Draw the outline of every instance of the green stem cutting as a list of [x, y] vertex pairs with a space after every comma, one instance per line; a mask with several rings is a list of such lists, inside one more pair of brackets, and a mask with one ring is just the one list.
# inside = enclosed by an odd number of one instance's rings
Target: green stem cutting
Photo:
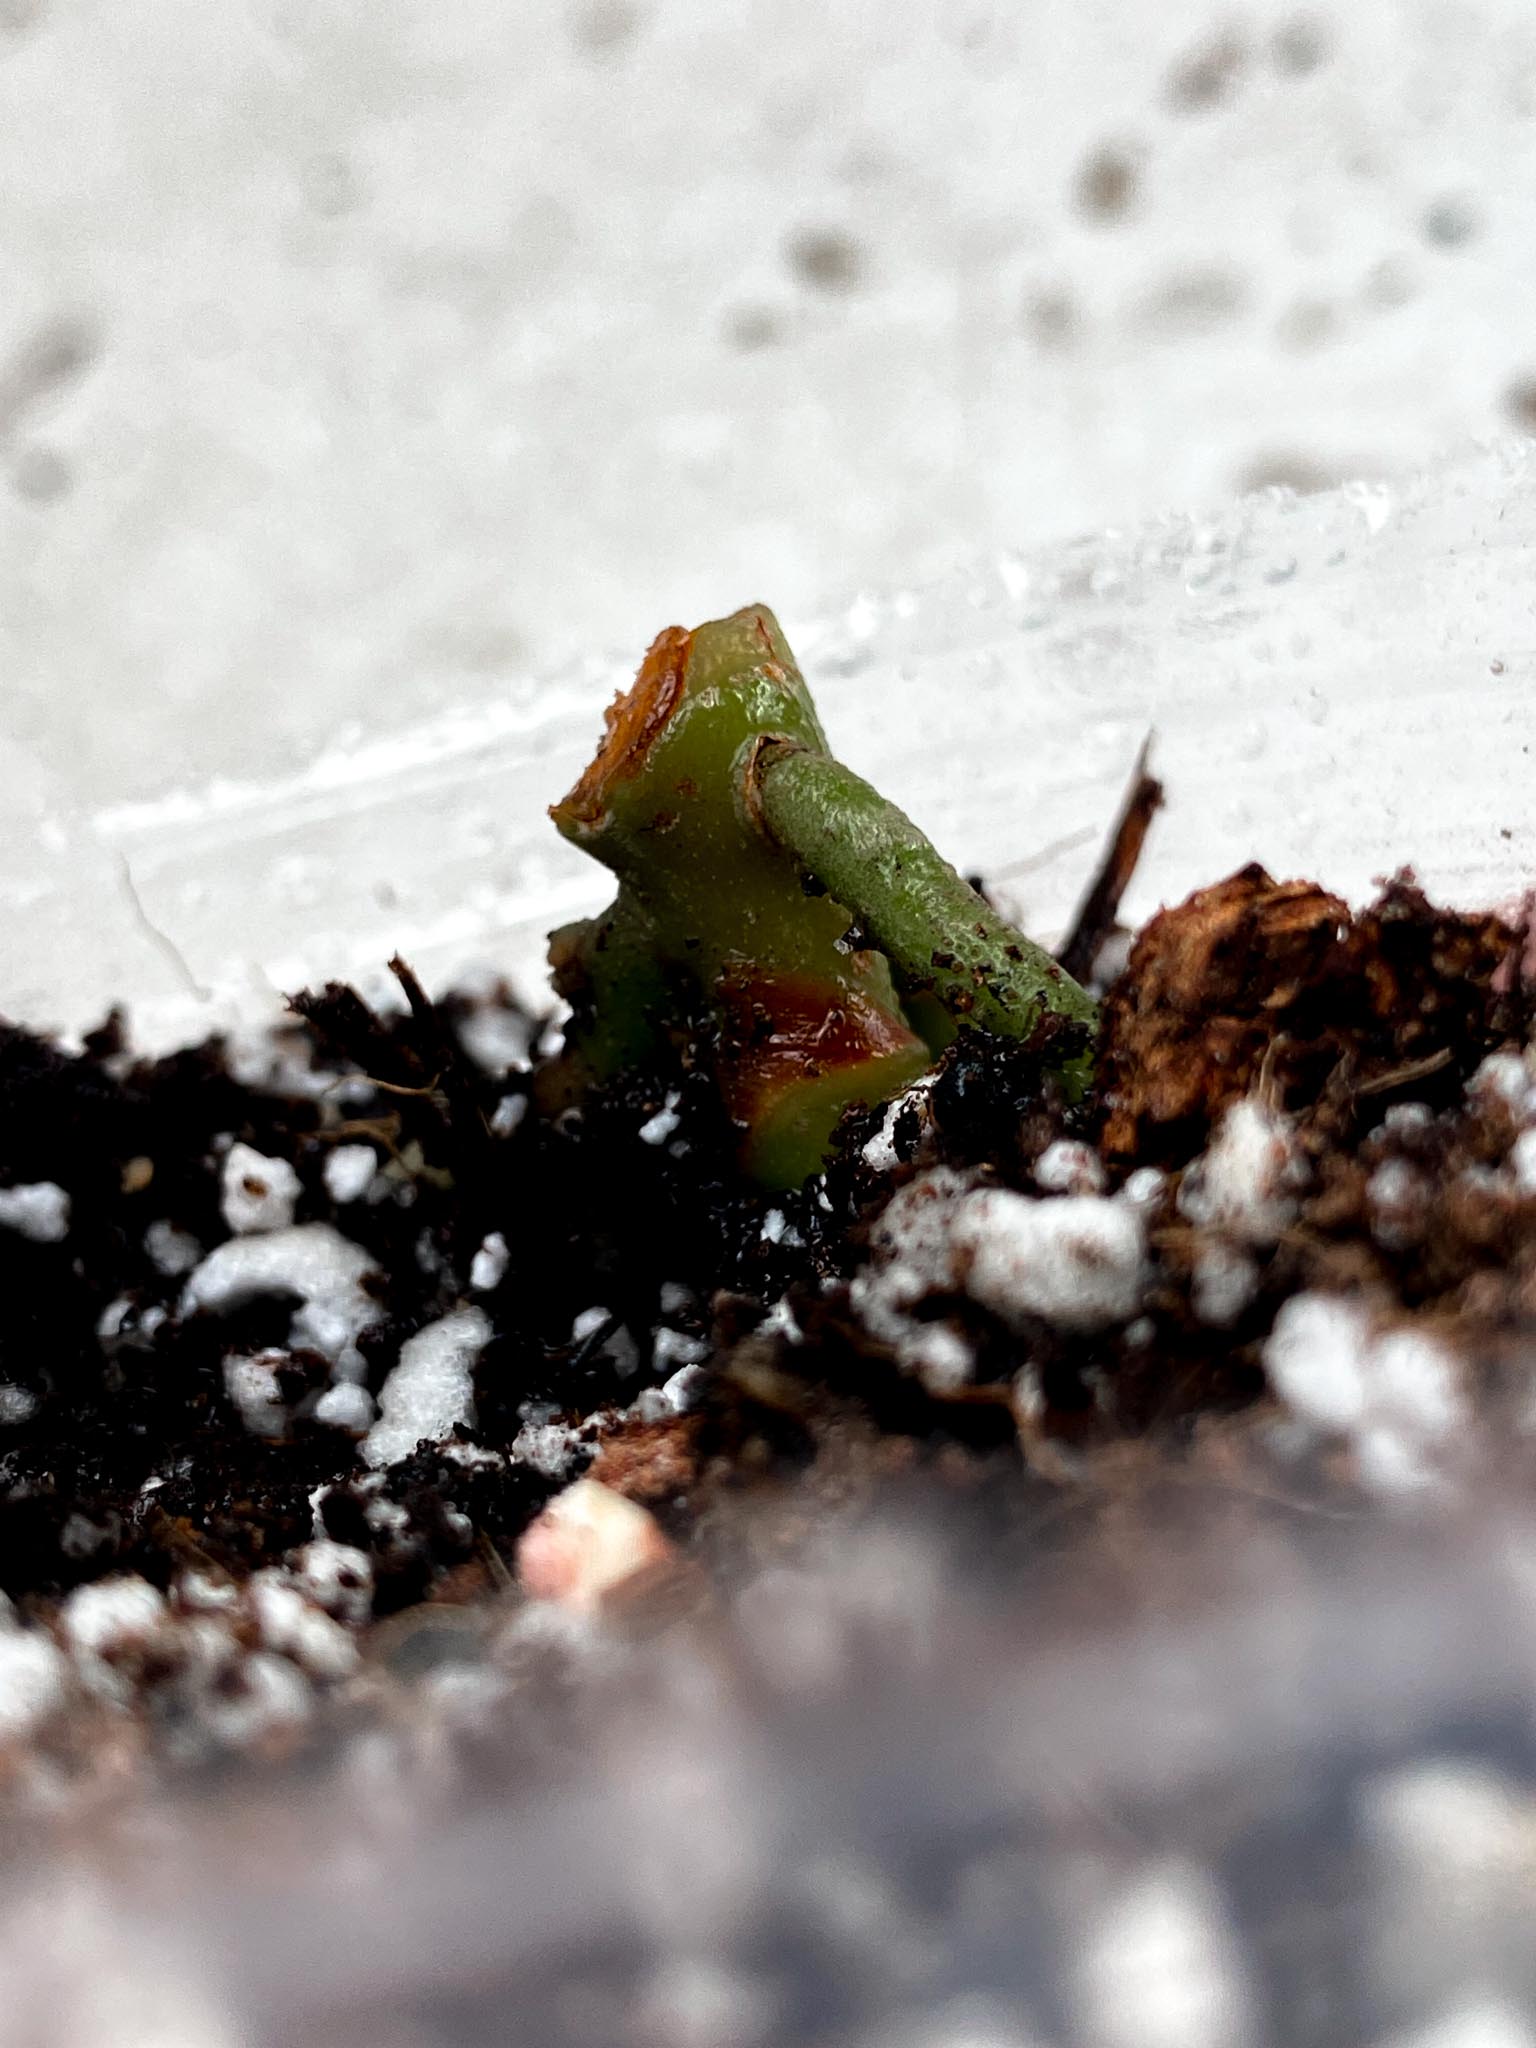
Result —
[[[726, 1107], [741, 1132], [744, 1169], [768, 1187], [796, 1186], [826, 1162], [836, 1125], [851, 1106], [881, 1102], [911, 1082], [955, 1033], [969, 1029], [1029, 1039], [1049, 1011], [1092, 1028], [1095, 1004], [1041, 949], [996, 914], [899, 810], [831, 756], [809, 693], [771, 613], [757, 606], [691, 631], [672, 627], [654, 642], [633, 688], [614, 701], [596, 758], [552, 815], [560, 832], [613, 870], [620, 888], [604, 916], [562, 929], [551, 941], [557, 987], [574, 1008], [550, 1095], [563, 1100], [653, 1060], [703, 1013], [710, 1019], [714, 1069]], [[1082, 1060], [1064, 1078], [1081, 1086]]]

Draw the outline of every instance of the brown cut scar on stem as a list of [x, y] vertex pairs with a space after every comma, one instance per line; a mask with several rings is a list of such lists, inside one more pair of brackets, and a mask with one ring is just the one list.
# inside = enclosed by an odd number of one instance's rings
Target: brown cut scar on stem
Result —
[[637, 774], [657, 736], [662, 731], [681, 697], [693, 632], [677, 626], [665, 628], [649, 648], [633, 686], [617, 693], [604, 714], [604, 735], [598, 751], [568, 795], [549, 810], [556, 823], [578, 828], [595, 826], [607, 810], [609, 792], [617, 780]]

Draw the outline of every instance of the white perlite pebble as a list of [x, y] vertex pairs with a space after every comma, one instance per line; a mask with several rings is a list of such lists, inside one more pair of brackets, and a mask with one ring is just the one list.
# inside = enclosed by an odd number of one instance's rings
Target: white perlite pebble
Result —
[[662, 1108], [639, 1127], [638, 1134], [642, 1142], [655, 1147], [665, 1143], [675, 1134], [680, 1122], [678, 1107], [680, 1099], [678, 1091], [670, 1090], [665, 1096]]
[[361, 1625], [371, 1614], [374, 1574], [369, 1554], [355, 1547], [326, 1539], [318, 1539], [294, 1552], [290, 1562], [296, 1580], [310, 1599], [337, 1620]]
[[787, 1343], [798, 1344], [804, 1341], [804, 1334], [786, 1297], [782, 1297], [770, 1307], [767, 1314], [758, 1326], [758, 1334], [767, 1337], [782, 1337]]
[[[853, 1305], [871, 1334], [892, 1346], [905, 1369], [919, 1371], [932, 1326], [918, 1321], [912, 1311], [930, 1292], [954, 1290], [957, 1285], [956, 1256], [951, 1234], [959, 1200], [968, 1189], [964, 1178], [942, 1167], [925, 1173], [897, 1193], [882, 1212], [872, 1234], [873, 1260], [853, 1278], [850, 1292]], [[761, 1327], [763, 1331], [781, 1333], [794, 1343], [803, 1338], [786, 1301], [779, 1302]]]
[[1120, 1190], [1120, 1198], [1135, 1208], [1152, 1210], [1161, 1201], [1167, 1184], [1167, 1177], [1161, 1168], [1149, 1165], [1133, 1169]]
[[296, 1170], [285, 1160], [265, 1157], [250, 1146], [236, 1142], [224, 1159], [221, 1178], [221, 1210], [231, 1232], [237, 1235], [283, 1230], [291, 1226], [301, 1186]]
[[495, 1137], [504, 1138], [511, 1136], [521, 1124], [527, 1111], [528, 1101], [525, 1095], [508, 1093], [499, 1100], [490, 1120], [490, 1131]]
[[1192, 1306], [1200, 1322], [1218, 1328], [1228, 1328], [1235, 1322], [1252, 1300], [1258, 1283], [1258, 1270], [1251, 1258], [1227, 1244], [1217, 1241], [1201, 1245], [1195, 1256], [1192, 1272]]
[[862, 1147], [862, 1159], [876, 1173], [893, 1173], [901, 1162], [895, 1146], [896, 1133], [901, 1120], [911, 1112], [916, 1112], [921, 1130], [931, 1119], [931, 1077], [925, 1077], [888, 1103], [879, 1130]]
[[1398, 1135], [1416, 1133], [1426, 1130], [1434, 1123], [1434, 1115], [1428, 1105], [1419, 1101], [1409, 1101], [1391, 1105], [1383, 1115], [1382, 1128]]
[[468, 1470], [495, 1470], [504, 1468], [508, 1460], [503, 1454], [459, 1437], [441, 1447], [442, 1457]]
[[145, 1231], [144, 1246], [146, 1254], [159, 1272], [167, 1277], [180, 1278], [194, 1269], [204, 1255], [203, 1246], [196, 1237], [164, 1218], [150, 1224]]
[[265, 1649], [253, 1651], [236, 1667], [235, 1682], [205, 1693], [199, 1708], [201, 1722], [216, 1741], [236, 1749], [257, 1745], [307, 1722], [313, 1709], [313, 1691], [303, 1671], [287, 1658]]
[[[639, 1354], [635, 1341], [627, 1328], [619, 1326], [603, 1341], [596, 1355], [610, 1361], [620, 1378], [630, 1377], [638, 1368]], [[573, 1320], [570, 1339], [573, 1345], [581, 1346], [609, 1320], [610, 1312], [605, 1306], [595, 1305], [579, 1313]]]
[[102, 1699], [125, 1701], [132, 1691], [131, 1679], [116, 1668], [118, 1661], [144, 1652], [173, 1621], [164, 1596], [141, 1577], [117, 1576], [78, 1587], [62, 1602], [58, 1622], [81, 1682]]
[[1035, 1163], [1034, 1175], [1037, 1186], [1045, 1193], [1096, 1194], [1102, 1192], [1105, 1179], [1102, 1163], [1093, 1148], [1080, 1141], [1058, 1138], [1046, 1147]]
[[13, 1741], [25, 1738], [64, 1703], [69, 1679], [68, 1660], [50, 1637], [40, 1631], [18, 1628], [7, 1614], [0, 1628], [0, 1740]]
[[484, 1238], [471, 1263], [469, 1285], [473, 1291], [490, 1292], [499, 1286], [508, 1268], [510, 1253], [504, 1234], [493, 1231]]
[[950, 1395], [971, 1382], [974, 1374], [975, 1354], [971, 1344], [956, 1330], [947, 1324], [936, 1322], [922, 1325], [903, 1347], [903, 1359], [915, 1372], [929, 1392], [939, 1396]]
[[63, 1601], [58, 1618], [69, 1647], [80, 1656], [100, 1656], [154, 1634], [168, 1615], [164, 1595], [142, 1578], [126, 1575], [103, 1579], [77, 1588]]
[[690, 1412], [700, 1403], [712, 1377], [706, 1363], [699, 1362], [684, 1365], [667, 1379], [657, 1391], [671, 1414], [682, 1414]]
[[1532, 1075], [1521, 1055], [1511, 1052], [1498, 1052], [1486, 1056], [1473, 1073], [1468, 1083], [1468, 1093], [1493, 1095], [1517, 1115], [1525, 1109], [1532, 1082]]
[[0, 1225], [38, 1243], [58, 1243], [67, 1236], [70, 1222], [70, 1198], [64, 1189], [51, 1180], [0, 1189]]
[[949, 1169], [937, 1169], [914, 1180], [891, 1200], [872, 1231], [873, 1260], [852, 1281], [851, 1300], [872, 1334], [893, 1345], [901, 1362], [940, 1389], [962, 1383], [970, 1368], [968, 1348], [952, 1333], [937, 1337], [933, 1323], [918, 1321], [912, 1311], [931, 1294], [964, 1292], [1010, 1323], [1038, 1316], [1066, 1330], [1093, 1330], [1133, 1317], [1138, 1309], [1146, 1278], [1145, 1231], [1141, 1210], [1121, 1200], [1090, 1195], [1036, 1198], [997, 1188], [974, 1188]]
[[288, 1362], [289, 1354], [279, 1350], [267, 1350], [253, 1354], [226, 1354], [222, 1367], [225, 1393], [237, 1410], [246, 1431], [269, 1440], [278, 1440], [286, 1434], [288, 1421], [287, 1407], [277, 1379], [278, 1370]]
[[1464, 1425], [1465, 1402], [1455, 1359], [1438, 1341], [1411, 1328], [1374, 1333], [1369, 1315], [1359, 1302], [1310, 1292], [1293, 1298], [1282, 1307], [1263, 1353], [1264, 1366], [1274, 1392], [1293, 1411], [1316, 1428], [1351, 1439], [1362, 1481], [1383, 1493], [1420, 1487], [1433, 1476], [1435, 1455]]
[[1390, 1158], [1375, 1168], [1367, 1184], [1366, 1195], [1373, 1237], [1387, 1249], [1402, 1249], [1412, 1242], [1415, 1224], [1420, 1220], [1430, 1195], [1430, 1186], [1424, 1175], [1403, 1158]]
[[278, 1567], [253, 1572], [248, 1584], [248, 1596], [262, 1647], [289, 1658], [316, 1679], [336, 1681], [350, 1674], [360, 1660], [357, 1647], [345, 1629], [306, 1595], [306, 1588]]
[[19, 1426], [32, 1418], [38, 1406], [38, 1396], [30, 1390], [12, 1382], [0, 1383], [0, 1426], [9, 1427]]
[[1536, 1193], [1536, 1127], [1522, 1131], [1515, 1140], [1509, 1155], [1509, 1164], [1517, 1186], [1523, 1194]]
[[408, 1510], [400, 1503], [376, 1497], [368, 1503], [364, 1511], [364, 1518], [369, 1528], [386, 1548], [404, 1541], [411, 1526], [411, 1518]]
[[710, 1348], [707, 1340], [664, 1326], [655, 1329], [652, 1350], [652, 1365], [655, 1370], [665, 1372], [699, 1363], [708, 1357]]
[[952, 1240], [961, 1257], [965, 1292], [1009, 1322], [1036, 1315], [1063, 1329], [1093, 1331], [1133, 1317], [1139, 1307], [1145, 1279], [1144, 1229], [1139, 1213], [1130, 1206], [1096, 1196], [1071, 1196], [1039, 1201], [1002, 1189], [984, 1189], [964, 1197], [955, 1219]]
[[548, 1478], [563, 1479], [569, 1476], [579, 1455], [588, 1445], [579, 1426], [541, 1416], [524, 1421], [510, 1445], [512, 1462], [524, 1464]]
[[178, 1575], [172, 1587], [177, 1606], [188, 1612], [221, 1614], [230, 1612], [239, 1605], [240, 1593], [238, 1586], [231, 1580], [216, 1577], [207, 1572], [189, 1571]]
[[660, 1386], [643, 1389], [634, 1402], [630, 1412], [638, 1420], [649, 1423], [667, 1420], [692, 1411], [702, 1399], [712, 1376], [703, 1362], [683, 1366]]
[[370, 1145], [358, 1143], [338, 1146], [327, 1155], [323, 1170], [324, 1186], [332, 1201], [341, 1206], [361, 1201], [368, 1192], [377, 1167], [377, 1155]]
[[1185, 1173], [1178, 1197], [1178, 1209], [1191, 1223], [1220, 1230], [1243, 1243], [1258, 1246], [1273, 1245], [1296, 1216], [1298, 1191], [1306, 1182], [1306, 1170], [1288, 1120], [1251, 1096], [1232, 1105], [1225, 1113], [1210, 1148]]
[[122, 1335], [133, 1314], [135, 1305], [132, 1296], [124, 1294], [114, 1298], [101, 1313], [96, 1322], [95, 1333], [104, 1344], [111, 1344]]
[[458, 1425], [474, 1425], [473, 1368], [492, 1331], [488, 1317], [478, 1308], [462, 1308], [426, 1327], [403, 1345], [399, 1362], [387, 1377], [380, 1395], [381, 1414], [361, 1446], [366, 1464], [380, 1469], [409, 1455], [423, 1438], [437, 1444], [447, 1439]]
[[340, 1428], [356, 1435], [362, 1435], [371, 1427], [376, 1415], [375, 1403], [366, 1388], [343, 1380], [323, 1391], [315, 1403], [313, 1414], [315, 1420], [325, 1426]]
[[456, 1028], [460, 1044], [467, 1055], [487, 1074], [497, 1078], [527, 1067], [530, 1049], [530, 1019], [496, 1001], [485, 1006], [471, 1010], [458, 1020]]
[[904, 1313], [931, 1292], [952, 1290], [956, 1283], [952, 1224], [969, 1184], [951, 1169], [939, 1168], [921, 1175], [897, 1193], [880, 1214], [871, 1232], [875, 1263], [858, 1274], [852, 1284], [853, 1299], [875, 1335], [896, 1342], [904, 1332]]
[[357, 1338], [382, 1315], [379, 1305], [364, 1289], [361, 1282], [373, 1269], [372, 1256], [327, 1224], [311, 1223], [259, 1235], [236, 1237], [215, 1248], [189, 1278], [181, 1296], [180, 1313], [225, 1314], [265, 1295], [296, 1295], [301, 1300], [290, 1325], [290, 1344], [319, 1350], [342, 1378], [362, 1377], [363, 1362], [356, 1348]]

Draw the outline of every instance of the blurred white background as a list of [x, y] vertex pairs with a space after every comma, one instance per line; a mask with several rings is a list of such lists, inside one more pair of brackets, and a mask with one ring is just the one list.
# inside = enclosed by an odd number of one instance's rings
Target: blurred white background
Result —
[[335, 723], [439, 706], [482, 672], [544, 670], [578, 647], [640, 647], [660, 624], [763, 596], [793, 619], [862, 587], [904, 581], [961, 552], [1052, 538], [1276, 481], [1308, 486], [1417, 466], [1449, 444], [1536, 417], [1536, 14], [1527, 0], [1351, 0], [1342, 5], [1130, 0], [738, 0], [229, 0], [6, 0], [0, 15], [4, 302], [0, 307], [0, 600], [8, 737], [33, 743], [79, 801], [113, 800], [231, 764], [229, 724], [250, 772], [291, 764]]
[[[1528, 0], [822, 0], [226, 0], [0, 0], [0, 665], [0, 765], [11, 793], [0, 858], [13, 926], [82, 878], [82, 846], [119, 845], [122, 808], [227, 782], [284, 788], [314, 757], [490, 703], [536, 716], [545, 679], [591, 648], [637, 655], [659, 625], [766, 599], [796, 637], [865, 587], [898, 591], [966, 562], [1282, 483], [1306, 493], [1347, 477], [1390, 478], [1536, 420], [1536, 15]], [[159, 920], [184, 932], [197, 904], [157, 893], [152, 849], [137, 850], [134, 875]], [[31, 954], [0, 994], [10, 1008], [58, 990]], [[147, 984], [169, 971], [136, 934]], [[409, 870], [410, 818], [392, 821]]]

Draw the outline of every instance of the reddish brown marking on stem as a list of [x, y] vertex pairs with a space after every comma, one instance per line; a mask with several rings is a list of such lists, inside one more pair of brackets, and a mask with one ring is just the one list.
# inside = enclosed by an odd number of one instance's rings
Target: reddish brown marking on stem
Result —
[[719, 994], [726, 1023], [720, 1047], [721, 1084], [732, 1117], [754, 1129], [785, 1096], [808, 1078], [855, 1069], [872, 1062], [914, 1050], [922, 1044], [897, 1016], [858, 990], [837, 987], [815, 977], [788, 974], [768, 975], [747, 973], [722, 985]]
[[694, 634], [680, 627], [668, 627], [654, 641], [630, 690], [618, 693], [604, 715], [604, 737], [599, 750], [572, 790], [550, 813], [558, 824], [590, 829], [599, 824], [606, 811], [612, 786], [618, 780], [636, 775], [681, 698]]

